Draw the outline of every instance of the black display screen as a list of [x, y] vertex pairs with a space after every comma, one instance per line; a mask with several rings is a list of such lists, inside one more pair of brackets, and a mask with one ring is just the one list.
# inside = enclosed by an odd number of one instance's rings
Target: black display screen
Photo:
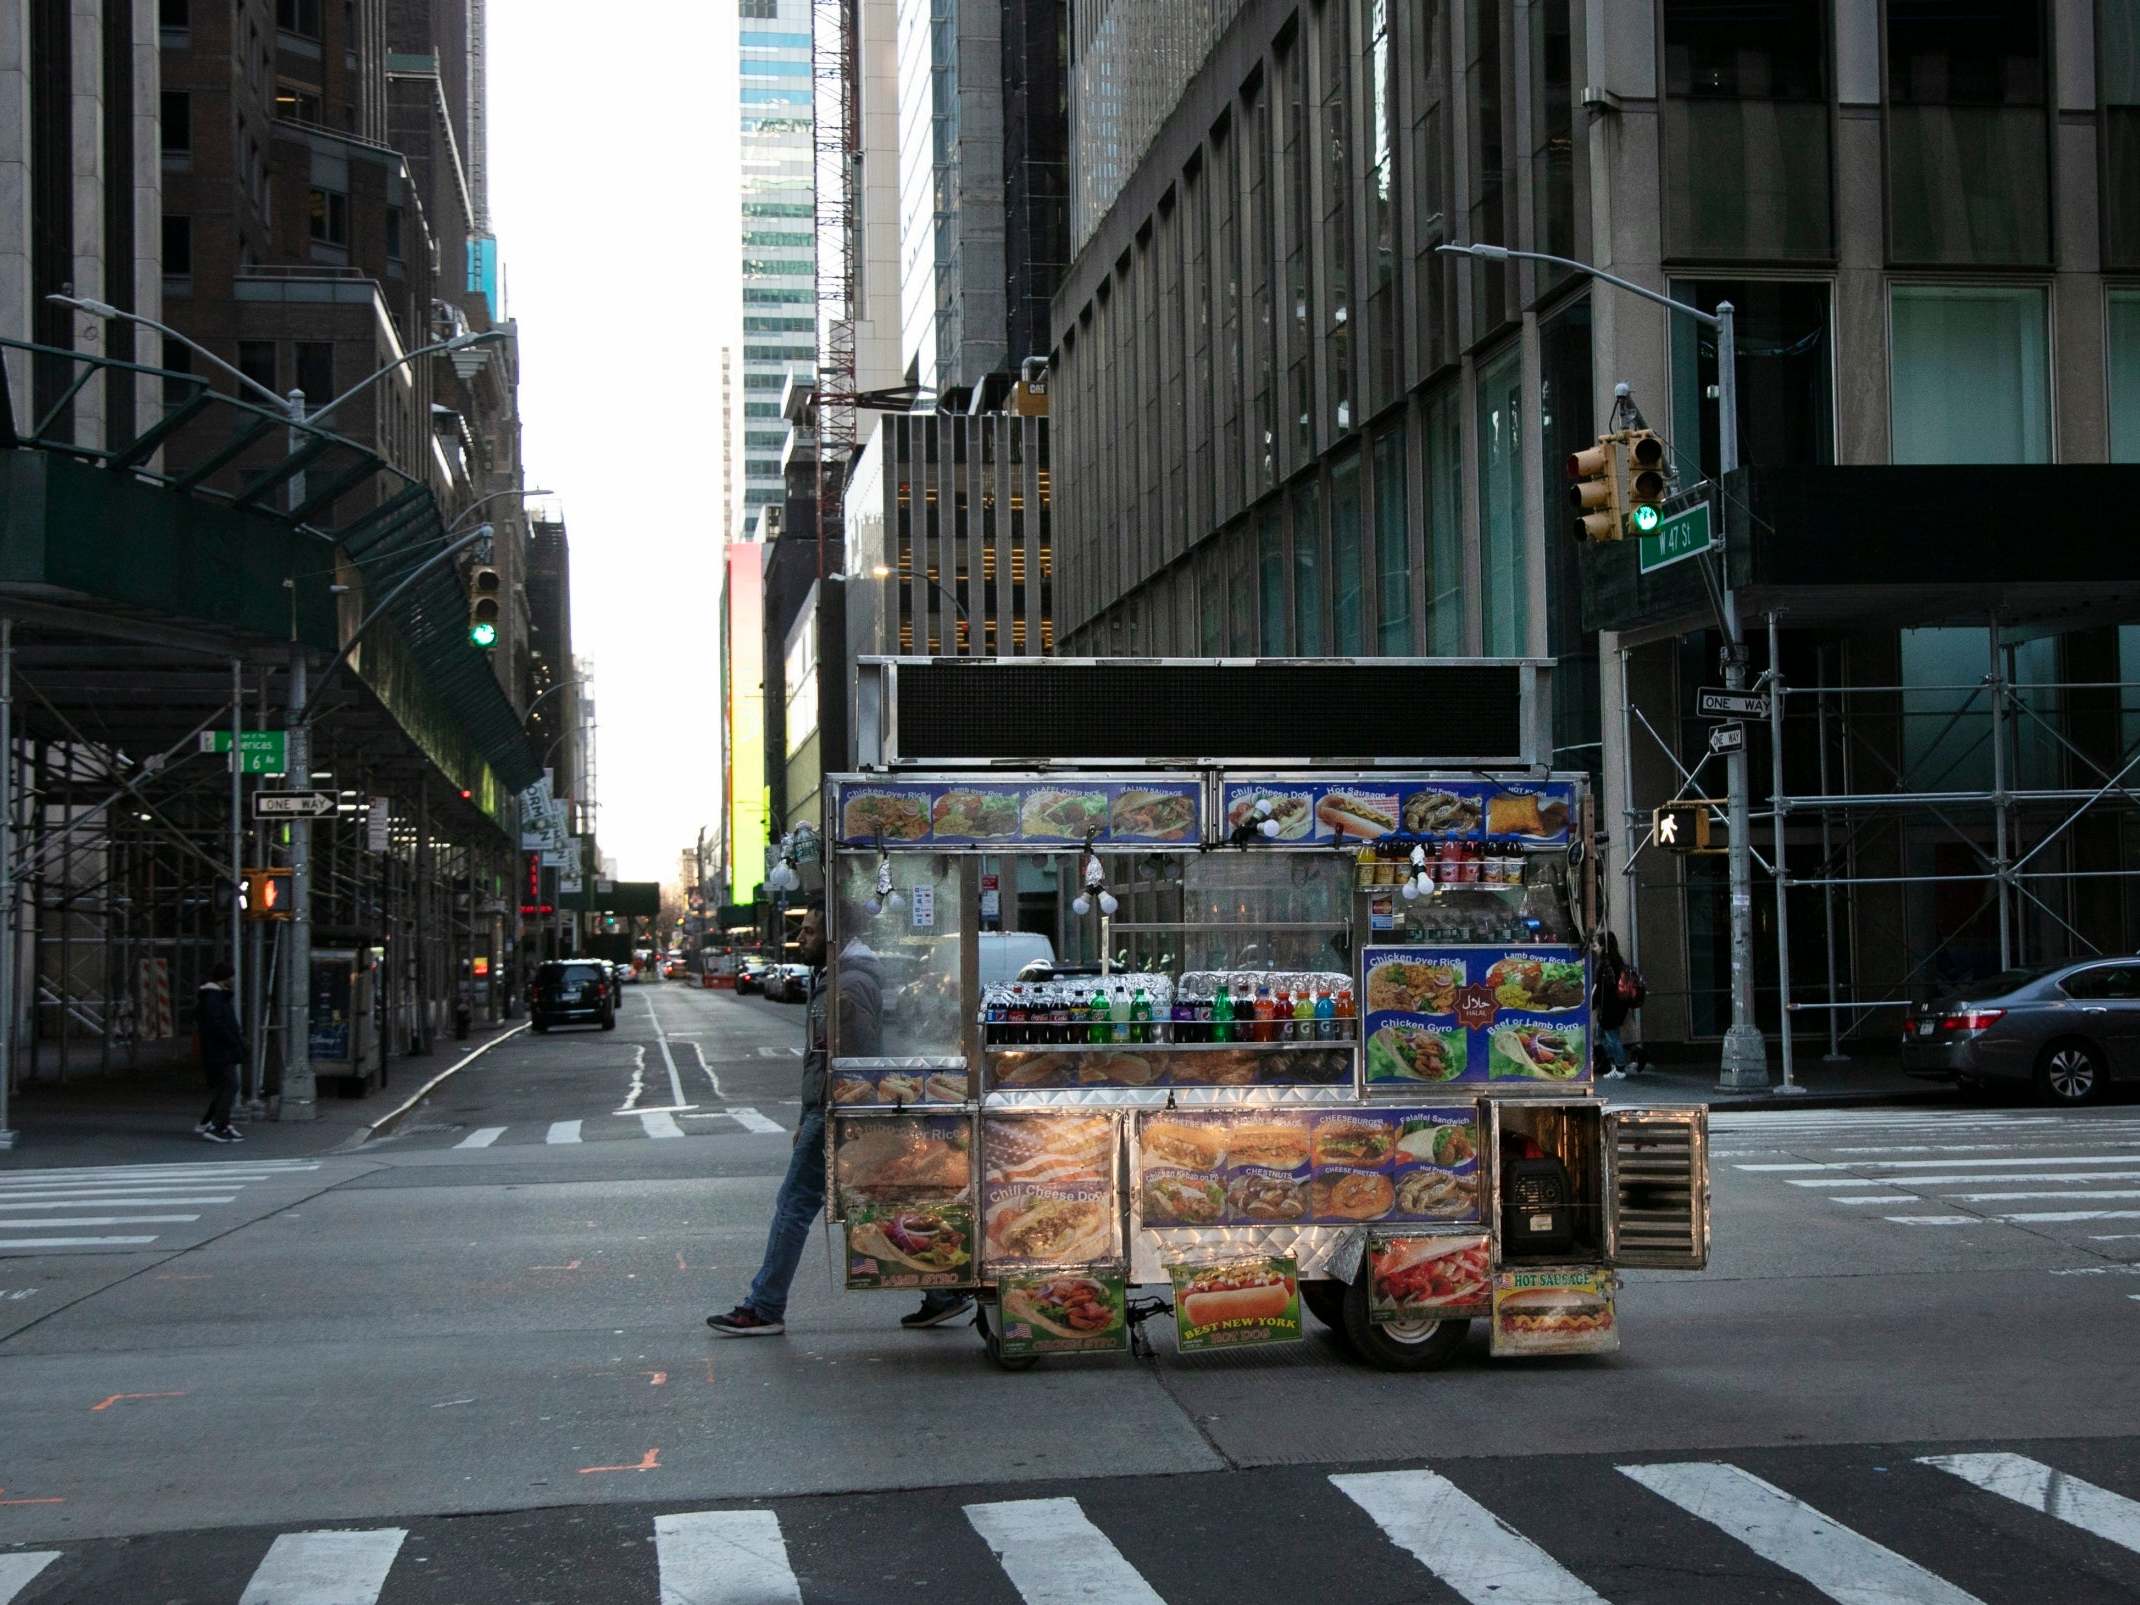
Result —
[[1072, 761], [1100, 759], [1377, 761], [1385, 759], [1516, 760], [1524, 756], [1521, 666], [1505, 663], [1403, 664], [1109, 662], [938, 660], [898, 664], [895, 747], [898, 763]]

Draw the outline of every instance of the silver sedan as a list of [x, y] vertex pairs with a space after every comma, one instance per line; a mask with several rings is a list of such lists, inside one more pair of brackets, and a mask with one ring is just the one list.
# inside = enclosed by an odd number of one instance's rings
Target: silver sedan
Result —
[[2112, 1081], [2140, 1080], [2140, 957], [2091, 960], [2007, 971], [1971, 985], [1905, 1017], [1902, 1046], [1903, 1069], [1915, 1077], [1953, 1082], [1966, 1088], [2002, 1083], [2031, 1083], [2044, 1101], [2065, 1106], [2098, 1100]]

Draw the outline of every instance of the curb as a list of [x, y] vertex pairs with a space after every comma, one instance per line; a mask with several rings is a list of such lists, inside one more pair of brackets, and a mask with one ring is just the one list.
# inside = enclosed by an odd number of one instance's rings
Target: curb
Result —
[[346, 1152], [354, 1150], [373, 1139], [385, 1135], [441, 1084], [492, 1049], [528, 1028], [526, 1021], [494, 1036], [429, 1080], [402, 1104], [365, 1128], [358, 1136], [336, 1151]]
[[1691, 1092], [1684, 1098], [1672, 1097], [1646, 1098], [1607, 1098], [1607, 1107], [1637, 1107], [1652, 1103], [1702, 1103], [1713, 1113], [1735, 1110], [1830, 1110], [1834, 1109], [1952, 1105], [1954, 1094], [1950, 1088], [1944, 1092], [1908, 1091], [1885, 1092], [1722, 1095]]

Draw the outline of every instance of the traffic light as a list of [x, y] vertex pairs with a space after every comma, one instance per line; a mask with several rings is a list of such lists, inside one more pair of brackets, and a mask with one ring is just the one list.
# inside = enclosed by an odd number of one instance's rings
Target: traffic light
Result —
[[292, 871], [287, 868], [245, 869], [237, 893], [241, 918], [250, 921], [289, 921], [292, 917], [290, 905]]
[[1667, 492], [1664, 442], [1650, 430], [1633, 430], [1627, 434], [1627, 460], [1626, 512], [1628, 528], [1638, 535], [1654, 532], [1662, 519], [1661, 506]]
[[472, 645], [486, 650], [497, 643], [502, 604], [500, 577], [496, 568], [480, 563], [471, 570], [469, 578], [469, 639]]
[[1656, 808], [1653, 813], [1653, 836], [1658, 845], [1675, 854], [1700, 854], [1710, 852], [1710, 805], [1705, 799], [1671, 801]]
[[1566, 465], [1570, 482], [1570, 499], [1575, 516], [1572, 534], [1578, 542], [1617, 540], [1622, 537], [1621, 486], [1621, 436], [1601, 435], [1595, 447], [1572, 453]]

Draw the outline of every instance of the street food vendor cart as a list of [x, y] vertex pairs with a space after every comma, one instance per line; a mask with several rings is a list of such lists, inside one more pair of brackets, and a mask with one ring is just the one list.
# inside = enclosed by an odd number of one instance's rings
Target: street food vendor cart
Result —
[[[1171, 1313], [1181, 1352], [1299, 1339], [1303, 1306], [1371, 1364], [1408, 1371], [1446, 1363], [1476, 1318], [1490, 1321], [1494, 1356], [1616, 1350], [1618, 1267], [1700, 1270], [1709, 1240], [1705, 1109], [1605, 1109], [1594, 1088], [1588, 943], [1597, 905], [1592, 808], [1585, 776], [1552, 771], [1543, 710], [1550, 665], [1527, 661], [1280, 662], [864, 660], [856, 691], [861, 770], [827, 783], [827, 906], [833, 987], [875, 985], [880, 1010], [833, 1009], [828, 1197], [848, 1288], [972, 1288], [990, 1354], [1011, 1369], [1048, 1355], [1141, 1349], [1143, 1320]], [[1010, 973], [986, 960], [1006, 931], [1042, 932], [1053, 956]], [[1346, 757], [1302, 759], [1309, 744]]]

